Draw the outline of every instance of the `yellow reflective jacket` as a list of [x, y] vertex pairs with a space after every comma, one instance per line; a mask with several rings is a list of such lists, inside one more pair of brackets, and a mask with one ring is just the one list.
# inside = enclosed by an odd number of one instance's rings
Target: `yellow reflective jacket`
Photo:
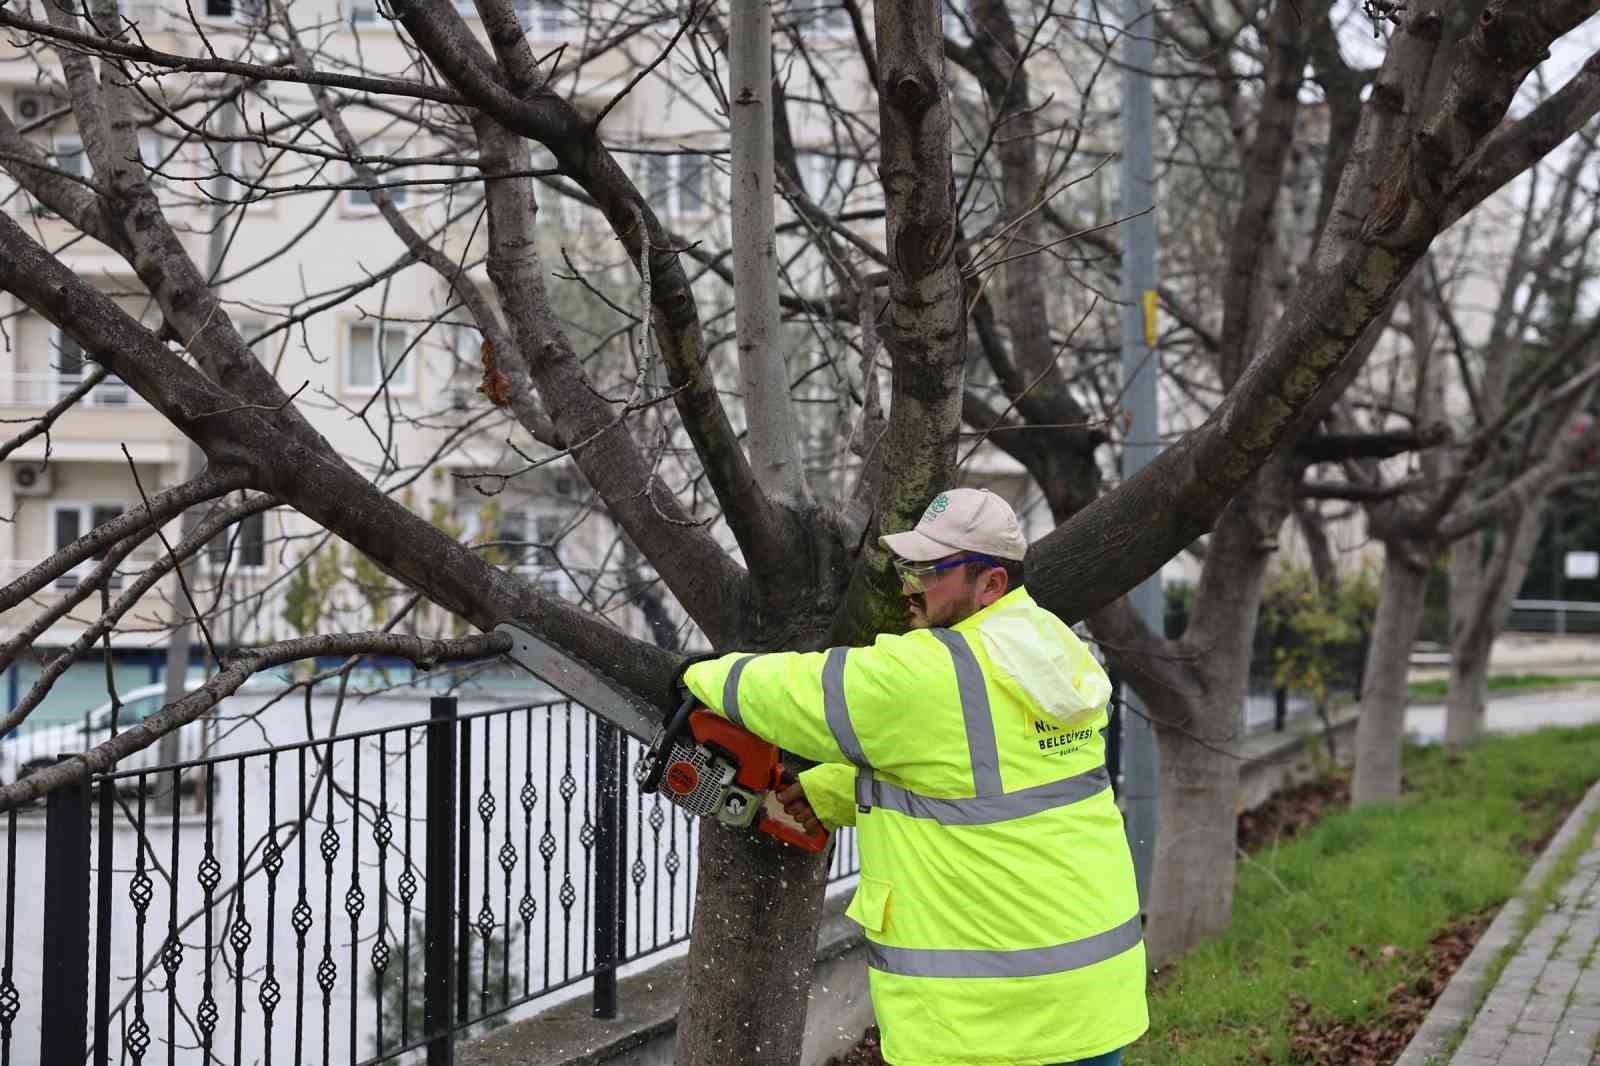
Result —
[[1105, 767], [1103, 738], [1110, 687], [1103, 670], [1067, 626], [1019, 589], [952, 627], [881, 636], [870, 647], [723, 657], [691, 666], [684, 682], [709, 709], [820, 765], [800, 776], [814, 810], [829, 825], [857, 825], [861, 880], [847, 913], [866, 929], [870, 988], [887, 1060], [897, 1066], [1060, 1063], [1103, 1054], [1133, 1042], [1146, 1030], [1145, 959], [1132, 861]]

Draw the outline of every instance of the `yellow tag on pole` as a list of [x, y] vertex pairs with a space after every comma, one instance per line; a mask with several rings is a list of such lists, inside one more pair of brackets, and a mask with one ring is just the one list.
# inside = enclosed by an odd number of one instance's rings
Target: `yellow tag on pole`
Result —
[[1157, 325], [1157, 291], [1153, 290], [1144, 290], [1143, 297], [1144, 330], [1145, 344], [1153, 349], [1156, 345], [1158, 336]]

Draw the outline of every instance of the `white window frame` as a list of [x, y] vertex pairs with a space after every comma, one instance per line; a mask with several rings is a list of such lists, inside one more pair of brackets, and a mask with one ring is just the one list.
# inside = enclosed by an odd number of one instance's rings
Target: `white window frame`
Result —
[[491, 539], [501, 545], [500, 550], [511, 554], [511, 550], [503, 545], [514, 541], [502, 535], [508, 531], [519, 533], [514, 542], [523, 545], [518, 553], [521, 557], [511, 565], [517, 573], [540, 575], [560, 575], [562, 571], [557, 548], [544, 546], [567, 530], [568, 519], [558, 512], [540, 509], [535, 503], [508, 509], [499, 516], [499, 528], [490, 532]]
[[374, 25], [380, 21], [377, 0], [349, 0], [348, 22], [353, 27]]
[[[575, 37], [573, 22], [569, 8], [558, 0], [511, 0], [524, 31], [539, 41], [564, 41]], [[464, 18], [475, 19], [479, 17], [474, 0], [456, 0], [455, 7]]]
[[807, 196], [823, 210], [832, 212], [841, 211], [847, 206], [850, 197], [859, 193], [860, 165], [856, 160], [832, 157], [831, 148], [802, 150], [799, 154], [801, 176]]
[[[77, 386], [87, 374], [65, 375], [59, 365], [64, 344], [69, 341], [76, 346], [76, 340], [69, 337], [58, 327], [52, 326], [50, 332], [50, 353], [48, 371], [50, 376], [52, 402], [59, 401]], [[79, 402], [85, 405], [119, 408], [127, 408], [133, 401], [132, 389], [115, 374], [109, 374], [101, 383], [87, 393]], [[86, 367], [98, 365], [80, 349], [80, 365]]]
[[[220, 533], [202, 549], [207, 569], [213, 573], [222, 573], [251, 575], [266, 572], [268, 562], [267, 543], [267, 512], [256, 512], [231, 525]], [[259, 548], [261, 559], [260, 563], [248, 563], [241, 560], [251, 544], [244, 539], [247, 524], [260, 526], [260, 541], [255, 543]]]
[[154, 0], [118, 0], [117, 7], [123, 18], [138, 26], [141, 34], [150, 32], [158, 28], [160, 21], [160, 5]]
[[[348, 213], [358, 215], [373, 215], [378, 213], [379, 209], [372, 194], [374, 190], [359, 188], [348, 188], [340, 201]], [[365, 150], [364, 154], [375, 156], [387, 156], [400, 154], [403, 148], [398, 143], [385, 141], [373, 141]], [[396, 179], [404, 180], [411, 168], [402, 166], [380, 171], [374, 174], [375, 183], [384, 184]], [[401, 186], [386, 189], [394, 206], [400, 210], [406, 210], [410, 197], [411, 187]], [[361, 180], [353, 164], [347, 166], [349, 180], [355, 182]]]
[[[86, 180], [92, 180], [94, 172], [93, 167], [81, 138], [75, 134], [65, 134], [53, 137], [49, 158], [51, 165]], [[70, 168], [62, 165], [62, 160], [67, 157], [74, 157], [81, 161], [81, 169]]]
[[[707, 156], [691, 152], [679, 152], [674, 154], [649, 153], [641, 155], [638, 173], [640, 190], [646, 201], [663, 216], [678, 219], [702, 219], [711, 213], [711, 191], [713, 170]], [[699, 204], [691, 203], [686, 191], [686, 172], [692, 168], [699, 171]], [[665, 167], [661, 175], [651, 173], [655, 167]]]
[[225, 0], [229, 8], [227, 13], [209, 11], [211, 4], [223, 0], [200, 0], [200, 17], [208, 23], [228, 25], [259, 25], [265, 21], [266, 9], [266, 0]]
[[[58, 515], [64, 512], [75, 512], [78, 517], [78, 534], [69, 544], [96, 528], [94, 513], [96, 509], [108, 510], [115, 508], [118, 516], [129, 508], [127, 501], [105, 500], [51, 501], [47, 511], [47, 541], [52, 555], [68, 546], [57, 542]], [[77, 587], [107, 555], [112, 545], [108, 545], [104, 550], [76, 565], [54, 580], [54, 587], [60, 589], [72, 589]], [[122, 576], [113, 572], [108, 581], [109, 588], [114, 589], [121, 587]]]
[[[514, 553], [523, 556], [510, 564], [510, 569], [522, 575], [535, 577], [541, 586], [556, 585], [557, 591], [566, 587], [566, 571], [560, 563], [559, 548], [541, 546], [546, 530], [552, 530], [551, 536], [569, 532], [570, 518], [560, 510], [552, 509], [533, 500], [525, 500], [507, 508], [498, 515], [495, 528], [489, 529], [484, 527], [482, 505], [471, 500], [458, 498], [451, 506], [452, 516], [462, 523], [462, 539], [464, 543], [493, 544], [508, 556]], [[524, 545], [520, 550], [509, 547], [512, 543]], [[518, 534], [514, 539], [502, 535], [508, 532]]]
[[790, 0], [790, 17], [801, 32], [829, 38], [847, 38], [853, 36], [853, 25], [848, 12], [839, 0]]
[[265, 319], [249, 318], [239, 318], [234, 321], [234, 326], [241, 338], [260, 362], [270, 370], [277, 359], [284, 343], [284, 339], [277, 335], [262, 340], [259, 336], [272, 327], [273, 323]]
[[[400, 353], [403, 361], [398, 372], [390, 376], [386, 387], [391, 394], [402, 396], [414, 395], [416, 391], [418, 350], [413, 346], [414, 332], [411, 326], [393, 321], [380, 322], [374, 318], [348, 322], [345, 332], [345, 357], [341, 383], [346, 393], [370, 395], [385, 387], [382, 377], [383, 369], [381, 333], [397, 332], [403, 339]], [[364, 329], [373, 331], [374, 352], [377, 357], [375, 380], [372, 385], [358, 384], [354, 379], [356, 334]]]
[[[153, 190], [163, 190], [167, 183], [156, 168], [161, 167], [172, 148], [171, 140], [157, 130], [144, 129], [137, 132], [137, 146], [141, 163], [145, 168], [145, 177]], [[176, 154], [171, 161], [177, 162]]]

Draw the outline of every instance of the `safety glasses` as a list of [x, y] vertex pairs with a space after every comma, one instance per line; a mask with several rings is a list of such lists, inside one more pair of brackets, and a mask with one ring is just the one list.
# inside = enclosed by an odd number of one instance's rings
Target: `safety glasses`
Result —
[[951, 559], [928, 564], [916, 564], [897, 558], [892, 562], [904, 588], [913, 593], [922, 593], [937, 580], [937, 574], [972, 563], [982, 563], [997, 567], [1003, 565], [996, 559], [985, 554], [972, 553]]

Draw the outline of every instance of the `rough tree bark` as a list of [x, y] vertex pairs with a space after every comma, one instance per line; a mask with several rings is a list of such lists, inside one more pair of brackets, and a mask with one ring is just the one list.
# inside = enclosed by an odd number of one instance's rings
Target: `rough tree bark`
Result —
[[1352, 802], [1359, 805], [1391, 801], [1399, 796], [1401, 785], [1401, 758], [1410, 652], [1420, 624], [1428, 572], [1427, 561], [1405, 550], [1407, 546], [1391, 543], [1387, 545], [1379, 602], [1364, 679], [1356, 741], [1356, 763], [1352, 787]]

